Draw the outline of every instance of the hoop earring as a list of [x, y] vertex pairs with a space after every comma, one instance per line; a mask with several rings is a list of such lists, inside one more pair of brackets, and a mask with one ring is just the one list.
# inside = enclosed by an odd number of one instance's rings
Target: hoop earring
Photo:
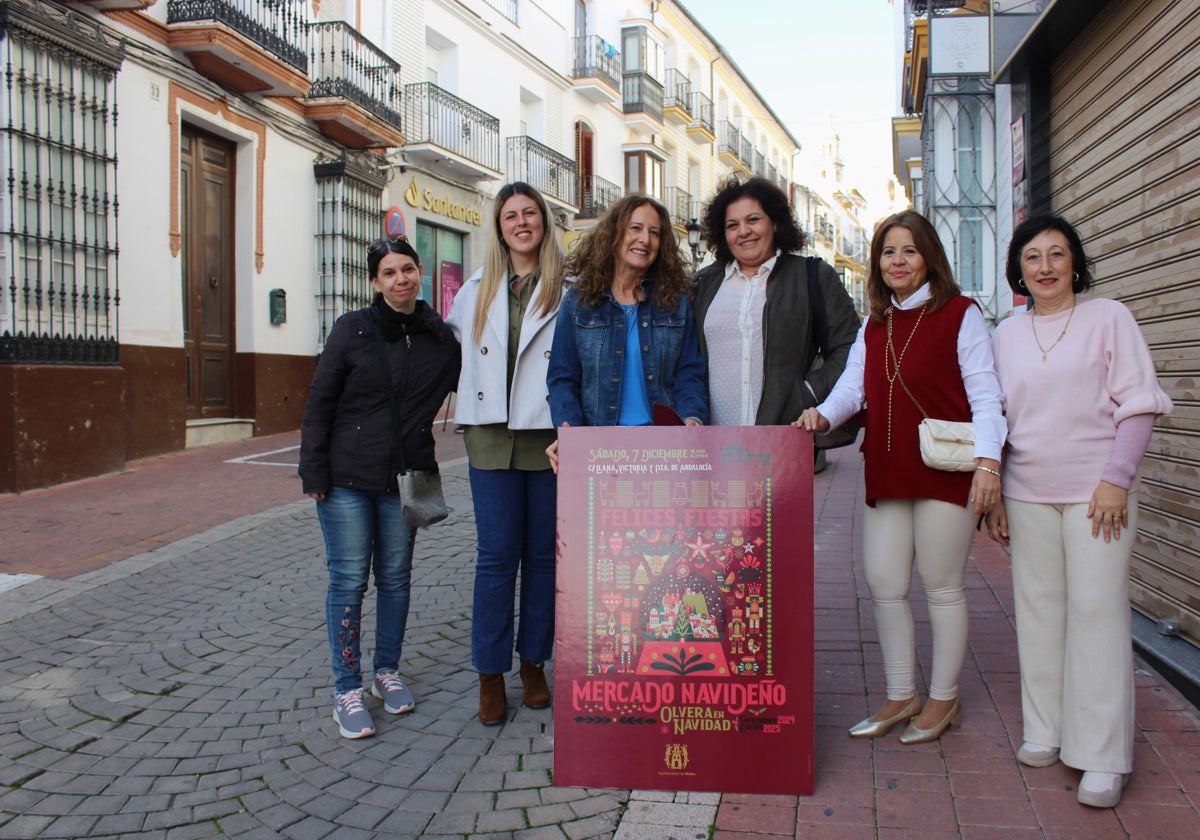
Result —
[[1078, 284], [1079, 280], [1079, 275], [1076, 271], [1073, 275], [1073, 282]]
[[1017, 282], [1018, 288], [1023, 291], [1028, 291], [1028, 290], [1024, 281], [1023, 278], [1019, 278]]

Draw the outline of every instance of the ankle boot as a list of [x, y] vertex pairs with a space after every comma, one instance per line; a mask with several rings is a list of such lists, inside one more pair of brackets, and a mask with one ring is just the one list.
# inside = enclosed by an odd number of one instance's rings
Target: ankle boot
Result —
[[503, 674], [487, 674], [479, 673], [479, 720], [486, 726], [494, 726], [503, 723], [506, 718], [506, 688]]
[[545, 678], [544, 664], [536, 664], [530, 661], [521, 659], [520, 674], [524, 695], [523, 701], [525, 706], [531, 709], [544, 709], [551, 705], [551, 693]]

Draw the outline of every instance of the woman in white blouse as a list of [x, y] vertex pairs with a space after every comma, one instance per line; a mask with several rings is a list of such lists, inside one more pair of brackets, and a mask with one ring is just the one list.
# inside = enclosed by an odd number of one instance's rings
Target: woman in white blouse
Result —
[[[713, 425], [779, 425], [792, 423], [804, 409], [823, 401], [843, 370], [860, 323], [854, 305], [834, 269], [822, 260], [795, 255], [807, 242], [796, 222], [784, 192], [764, 177], [743, 181], [728, 180], [705, 209], [702, 225], [715, 261], [694, 275], [693, 304], [702, 353], [707, 360]], [[853, 441], [853, 435], [843, 440], [823, 439], [818, 445], [836, 445]]]

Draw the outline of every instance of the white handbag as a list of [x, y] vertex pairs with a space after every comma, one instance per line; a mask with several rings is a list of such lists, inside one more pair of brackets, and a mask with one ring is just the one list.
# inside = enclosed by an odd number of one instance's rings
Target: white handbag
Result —
[[974, 471], [976, 467], [974, 452], [975, 437], [972, 423], [968, 421], [953, 421], [936, 419], [925, 417], [918, 426], [920, 450], [924, 463], [931, 468], [947, 471], [966, 472]]

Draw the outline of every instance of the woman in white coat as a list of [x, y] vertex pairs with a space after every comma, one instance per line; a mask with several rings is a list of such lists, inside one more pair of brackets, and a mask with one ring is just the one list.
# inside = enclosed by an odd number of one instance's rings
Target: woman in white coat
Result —
[[[462, 344], [462, 370], [457, 390], [456, 421], [464, 426], [477, 533], [477, 554], [472, 621], [472, 662], [480, 677], [479, 719], [486, 726], [498, 725], [507, 718], [505, 674], [511, 670], [514, 646], [519, 656], [524, 706], [537, 709], [550, 706], [551, 697], [543, 666], [551, 654], [554, 634], [556, 483], [545, 450], [556, 439], [547, 400], [546, 374], [556, 314], [562, 294], [562, 254], [553, 235], [550, 211], [542, 195], [527, 183], [504, 184], [494, 199], [494, 236], [489, 237], [484, 267], [473, 275], [458, 293], [446, 322]], [[520, 576], [519, 628], [513, 616], [518, 572]]]

